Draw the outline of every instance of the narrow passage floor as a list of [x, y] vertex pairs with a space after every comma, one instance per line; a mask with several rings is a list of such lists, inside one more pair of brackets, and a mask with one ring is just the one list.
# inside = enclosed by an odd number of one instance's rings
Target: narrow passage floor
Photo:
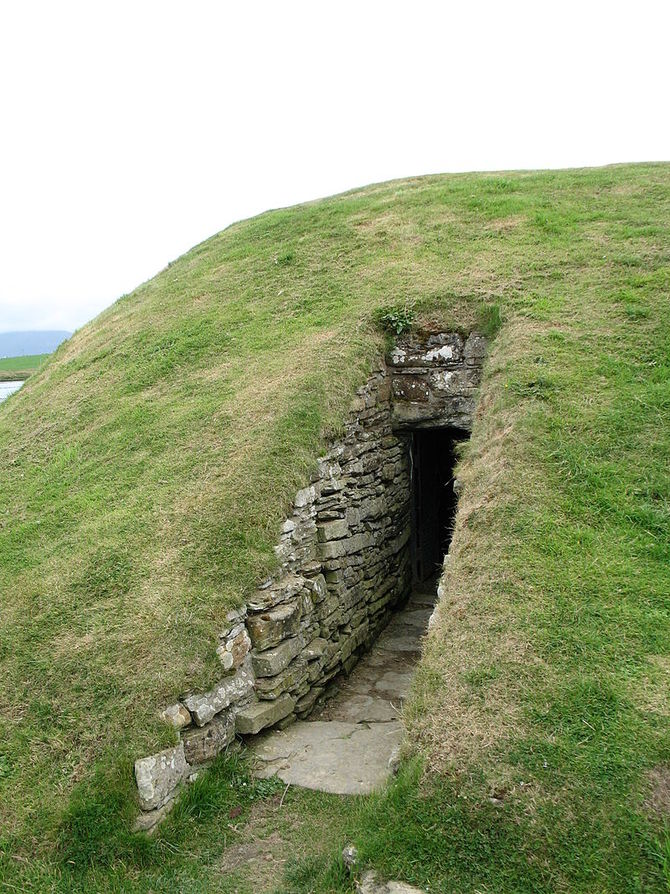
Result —
[[308, 720], [297, 722], [282, 731], [273, 731], [258, 737], [251, 748], [257, 762], [257, 775], [264, 777], [276, 775], [286, 783], [337, 794], [366, 794], [382, 784], [390, 773], [389, 762], [394, 750], [401, 742], [403, 730], [399, 718], [399, 711], [409, 690], [415, 664], [420, 656], [421, 644], [436, 597], [437, 579], [418, 586], [404, 609], [394, 615], [371, 650], [358, 663], [348, 678], [340, 683], [339, 692]]

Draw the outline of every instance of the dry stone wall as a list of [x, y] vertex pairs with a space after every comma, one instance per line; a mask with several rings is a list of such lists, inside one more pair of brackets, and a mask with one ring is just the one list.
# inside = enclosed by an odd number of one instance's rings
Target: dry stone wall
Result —
[[179, 746], [136, 761], [135, 772], [142, 812], [137, 828], [148, 829], [164, 815], [180, 785], [239, 737], [307, 716], [323, 697], [332, 678], [350, 670], [386, 624], [392, 611], [408, 598], [411, 585], [410, 549], [411, 481], [408, 431], [425, 425], [471, 427], [475, 393], [486, 345], [481, 337], [441, 334], [401, 341], [388, 360], [356, 394], [343, 436], [319, 462], [311, 483], [296, 494], [291, 515], [285, 519], [276, 548], [279, 572], [262, 583], [242, 609], [229, 612], [219, 635], [220, 680], [206, 693], [189, 693], [163, 711], [162, 718], [179, 732]]

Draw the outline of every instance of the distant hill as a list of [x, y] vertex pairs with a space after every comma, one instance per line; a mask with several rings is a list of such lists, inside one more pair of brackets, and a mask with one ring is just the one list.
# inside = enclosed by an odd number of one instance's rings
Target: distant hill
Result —
[[51, 330], [49, 331], [24, 331], [0, 333], [0, 358], [51, 353], [73, 333], [59, 330]]

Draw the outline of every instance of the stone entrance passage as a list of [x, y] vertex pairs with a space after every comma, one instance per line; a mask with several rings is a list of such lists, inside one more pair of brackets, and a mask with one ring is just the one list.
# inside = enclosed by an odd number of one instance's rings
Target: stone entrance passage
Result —
[[274, 575], [261, 583], [240, 608], [229, 613], [215, 633], [221, 673], [206, 692], [184, 692], [160, 714], [179, 734], [178, 746], [135, 761], [143, 829], [158, 822], [193, 769], [205, 766], [239, 737], [255, 751], [263, 774], [276, 773], [288, 782], [343, 793], [368, 792], [386, 778], [390, 756], [402, 737], [399, 716], [435, 598], [436, 583], [449, 542], [456, 499], [453, 479], [454, 445], [471, 430], [486, 341], [480, 334], [419, 333], [400, 340], [389, 357], [357, 392], [341, 436], [318, 462], [310, 482], [296, 494], [275, 547], [278, 562]]
[[[350, 676], [337, 676], [309, 717], [278, 731], [265, 733], [251, 745], [261, 776], [277, 775], [283, 782], [340, 794], [367, 794], [385, 781], [404, 732], [399, 717], [402, 704], [409, 691], [414, 667], [420, 656], [421, 642], [437, 597], [437, 585], [450, 540], [457, 499], [453, 472], [456, 460], [456, 444], [469, 436], [486, 342], [476, 335], [465, 339], [455, 334], [439, 334], [402, 343], [393, 353], [388, 367], [391, 383], [390, 425], [395, 443], [402, 446], [403, 480], [410, 517], [409, 558], [412, 577], [409, 597], [396, 599], [393, 613], [385, 615], [382, 632], [352, 666], [343, 668]], [[375, 562], [375, 553], [363, 554], [365, 561]], [[402, 494], [395, 499], [402, 506]]]
[[403, 735], [400, 712], [404, 700], [408, 695], [415, 665], [420, 657], [421, 637], [425, 634], [437, 597], [437, 587], [444, 559], [449, 547], [457, 499], [454, 482], [457, 443], [468, 437], [465, 430], [452, 427], [418, 428], [406, 436], [410, 461], [412, 593], [409, 599], [400, 610], [396, 610], [369, 652], [361, 658], [347, 677], [337, 678], [326, 702], [307, 719], [257, 738], [252, 747], [259, 777], [277, 775], [283, 782], [337, 794], [367, 794], [381, 785], [388, 776]]

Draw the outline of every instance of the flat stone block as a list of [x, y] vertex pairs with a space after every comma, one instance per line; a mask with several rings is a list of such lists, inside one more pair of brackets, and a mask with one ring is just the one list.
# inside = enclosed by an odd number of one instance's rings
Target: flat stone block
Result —
[[378, 697], [373, 695], [352, 693], [347, 699], [326, 708], [328, 719], [357, 723], [398, 721], [399, 717], [399, 702], [395, 706], [390, 699]]
[[284, 671], [274, 677], [259, 677], [256, 681], [256, 693], [259, 699], [275, 700], [285, 693], [293, 690], [305, 682], [308, 676], [308, 671], [305, 662], [299, 658], [293, 661]]
[[247, 621], [247, 626], [254, 648], [259, 652], [277, 645], [283, 640], [299, 632], [302, 613], [302, 606], [299, 599], [283, 605], [279, 606], [273, 610], [250, 616]]
[[206, 726], [183, 735], [184, 753], [189, 764], [196, 766], [211, 762], [214, 758], [232, 742], [235, 736], [235, 719], [231, 710], [217, 716]]
[[346, 519], [337, 519], [317, 525], [318, 541], [323, 542], [342, 539], [347, 536], [349, 530], [349, 526]]
[[204, 694], [190, 696], [184, 699], [184, 703], [190, 712], [197, 725], [201, 727], [210, 721], [218, 713], [232, 704], [241, 700], [250, 694], [253, 689], [253, 677], [244, 669], [239, 669], [235, 675], [222, 680], [216, 688]]
[[328, 648], [328, 641], [320, 637], [316, 637], [307, 645], [303, 651], [303, 656], [307, 661], [311, 661], [323, 657]]
[[189, 769], [185, 756], [183, 742], [177, 746], [135, 761], [134, 768], [140, 803], [142, 810], [149, 811], [162, 807], [173, 795], [174, 791], [186, 776]]
[[395, 747], [400, 743], [403, 733], [400, 723], [395, 721], [365, 725], [355, 723], [316, 721], [307, 722], [299, 721], [283, 732], [272, 733], [253, 745], [252, 750], [260, 765], [256, 775], [266, 778], [276, 774], [283, 782], [337, 794], [367, 794], [382, 785], [389, 775], [388, 761]]
[[297, 656], [304, 646], [303, 636], [295, 636], [285, 640], [275, 647], [261, 652], [253, 652], [251, 657], [253, 669], [257, 677], [271, 677], [279, 673], [287, 667], [293, 658]]
[[287, 694], [273, 701], [263, 701], [254, 703], [239, 711], [236, 717], [236, 729], [239, 734], [246, 735], [253, 735], [265, 728], [279, 722], [291, 714], [295, 705], [294, 699]]
[[427, 374], [424, 378], [417, 375], [410, 376], [399, 376], [394, 379], [393, 386], [394, 398], [399, 401], [415, 403], [419, 402], [424, 403], [428, 402], [430, 398], [430, 388], [427, 379]]
[[355, 554], [373, 545], [375, 539], [368, 533], [360, 533], [351, 537], [326, 543], [321, 543], [319, 547], [321, 559], [325, 561], [331, 559], [339, 558], [346, 555]]
[[248, 602], [248, 610], [253, 611], [259, 611], [268, 610], [276, 606], [290, 601], [299, 593], [305, 582], [302, 577], [292, 574], [286, 574], [278, 581], [272, 582], [267, 586], [258, 589]]

